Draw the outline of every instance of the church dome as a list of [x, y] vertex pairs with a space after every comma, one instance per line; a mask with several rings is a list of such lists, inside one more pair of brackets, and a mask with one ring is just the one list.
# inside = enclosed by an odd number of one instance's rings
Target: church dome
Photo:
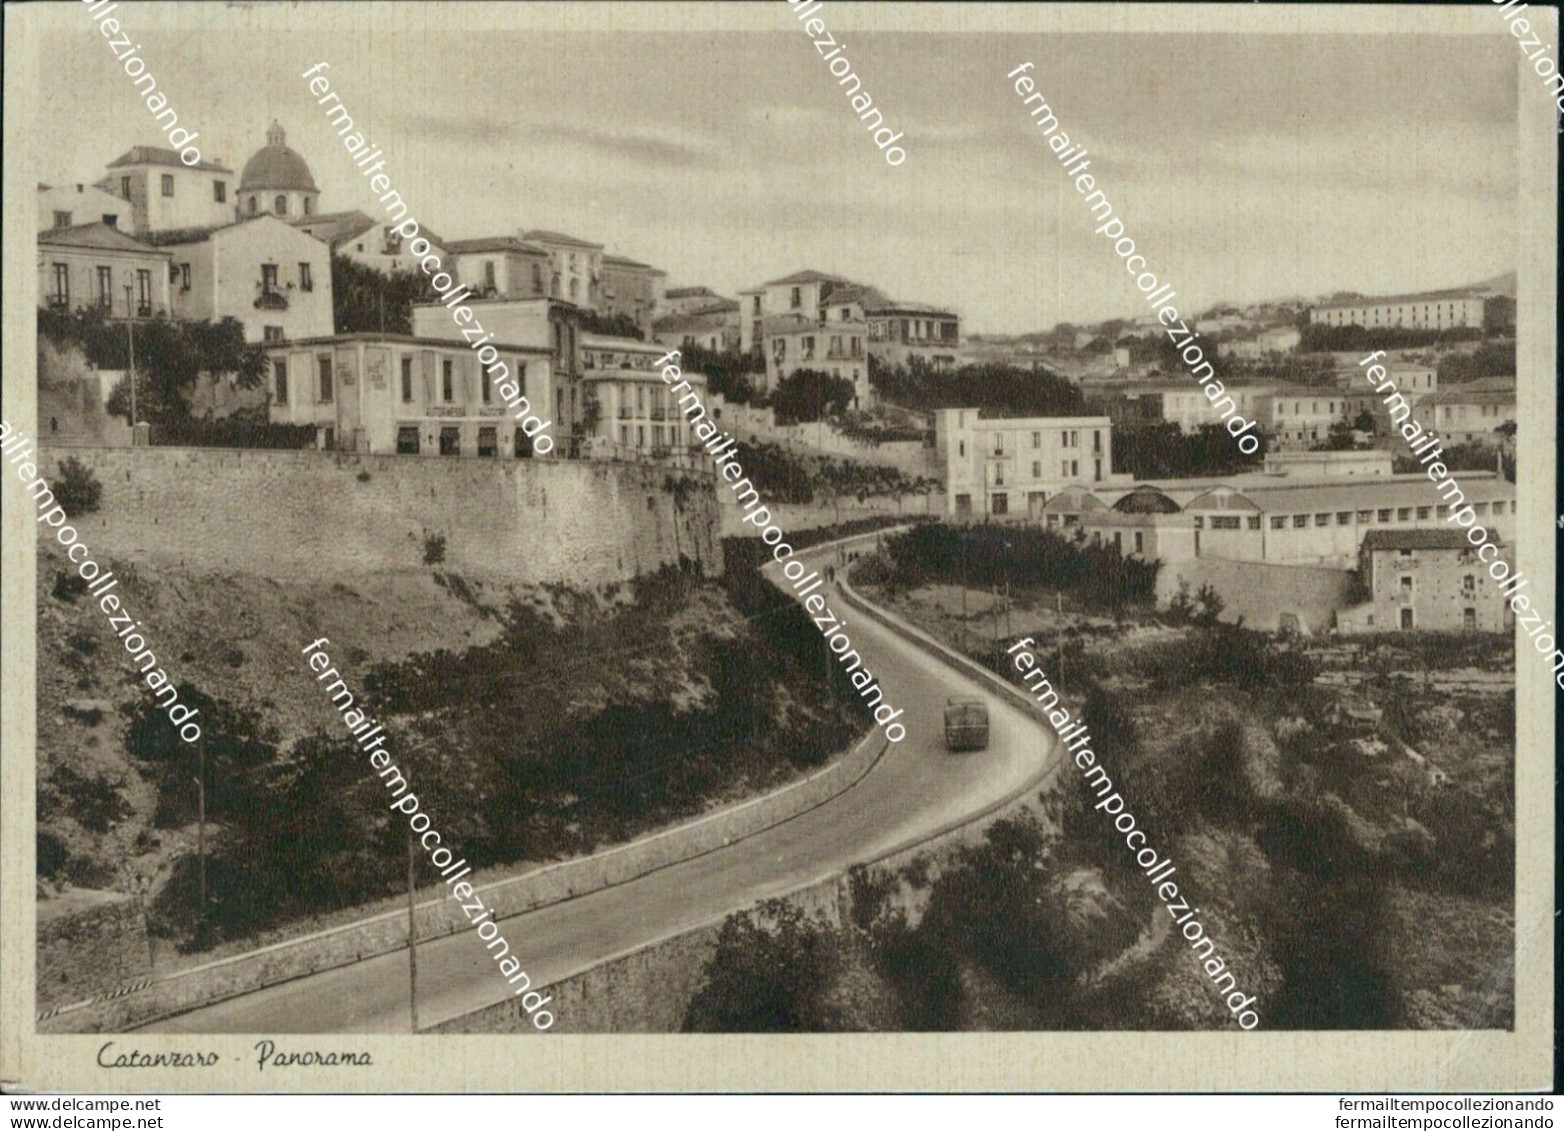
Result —
[[301, 155], [286, 146], [284, 130], [275, 120], [267, 133], [267, 145], [252, 156], [242, 170], [239, 192], [258, 191], [283, 191], [318, 192], [309, 167]]

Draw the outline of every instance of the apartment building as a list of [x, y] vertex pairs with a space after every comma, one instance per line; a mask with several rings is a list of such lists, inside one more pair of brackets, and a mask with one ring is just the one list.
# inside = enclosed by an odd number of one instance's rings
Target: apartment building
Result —
[[40, 231], [36, 240], [40, 306], [67, 312], [87, 308], [103, 309], [113, 316], [145, 318], [172, 313], [170, 293], [170, 253], [129, 236], [112, 225], [100, 222]]
[[[327, 244], [332, 252], [385, 274], [419, 271], [420, 257], [412, 255], [408, 246], [412, 241], [404, 238], [394, 225], [381, 224], [360, 210], [346, 212], [315, 214], [289, 220], [292, 225]], [[420, 229], [419, 237], [430, 242], [430, 253], [440, 256], [443, 262], [449, 253], [446, 241], [429, 229]]]
[[1417, 416], [1423, 425], [1443, 437], [1447, 444], [1480, 444], [1495, 447], [1503, 446], [1506, 438], [1496, 431], [1505, 425], [1517, 423], [1516, 394], [1513, 378], [1493, 378], [1447, 389], [1424, 398], [1417, 406]]
[[[466, 343], [413, 335], [361, 333], [305, 338], [267, 347], [266, 352], [272, 422], [315, 425], [321, 448], [384, 454], [494, 458], [531, 458], [534, 445]], [[548, 402], [551, 382], [551, 349], [491, 342], [532, 405]], [[549, 431], [559, 436], [557, 421]]]
[[684, 313], [668, 314], [656, 319], [652, 326], [652, 337], [655, 342], [668, 348], [682, 349], [691, 345], [714, 351], [732, 351], [740, 348], [739, 304], [732, 300], [716, 299], [710, 305]]
[[978, 408], [935, 410], [935, 448], [946, 489], [947, 513], [958, 518], [1008, 518], [1041, 520], [1048, 499], [1071, 486], [1128, 484], [1128, 476], [1112, 476], [1111, 423], [1107, 416], [985, 419]]
[[661, 301], [667, 273], [649, 265], [621, 256], [604, 254], [602, 261], [601, 298], [603, 312], [610, 315], [622, 315], [629, 318], [644, 331], [650, 329]]
[[78, 184], [57, 185], [39, 184], [36, 197], [37, 213], [35, 228], [39, 232], [101, 223], [113, 228], [119, 228], [123, 216], [126, 230], [131, 228], [130, 216], [126, 201], [92, 185]]
[[175, 318], [191, 320], [234, 318], [244, 326], [246, 342], [272, 342], [329, 336], [334, 330], [330, 249], [323, 242], [269, 213], [216, 227], [149, 234], [149, 240], [170, 254], [172, 312]]
[[864, 315], [868, 324], [868, 349], [873, 356], [889, 365], [907, 365], [915, 358], [941, 370], [953, 369], [958, 361], [960, 342], [959, 315], [949, 310], [923, 304], [896, 301], [874, 295], [863, 298]]
[[531, 229], [516, 233], [524, 240], [539, 247], [549, 255], [552, 267], [549, 296], [566, 300], [582, 308], [596, 311], [602, 309], [602, 290], [604, 245], [562, 233], [539, 229]]
[[590, 390], [598, 405], [598, 417], [591, 434], [597, 438], [602, 452], [621, 459], [666, 459], [698, 443], [691, 426], [706, 417], [706, 377], [684, 368], [681, 379], [689, 383], [701, 406], [698, 413], [682, 412], [678, 401], [688, 393], [675, 398], [655, 362], [668, 351], [663, 346], [634, 339], [585, 334], [581, 340], [583, 386]]
[[547, 297], [551, 291], [553, 266], [549, 252], [515, 235], [450, 241], [446, 249], [449, 257], [444, 263], [458, 283], [466, 287], [478, 298], [530, 299]]
[[1451, 290], [1400, 295], [1377, 298], [1360, 298], [1320, 304], [1310, 309], [1311, 324], [1334, 326], [1358, 325], [1367, 329], [1406, 328], [1438, 331], [1459, 328], [1481, 329], [1492, 324], [1487, 316], [1491, 305], [1496, 318], [1502, 318], [1503, 304], [1487, 293], [1459, 290]]
[[232, 170], [218, 162], [203, 160], [193, 167], [184, 164], [175, 150], [152, 146], [135, 146], [107, 166], [105, 178], [96, 187], [128, 203], [128, 216], [122, 216], [119, 225], [137, 235], [191, 228], [213, 227], [232, 222], [236, 217], [235, 178]]

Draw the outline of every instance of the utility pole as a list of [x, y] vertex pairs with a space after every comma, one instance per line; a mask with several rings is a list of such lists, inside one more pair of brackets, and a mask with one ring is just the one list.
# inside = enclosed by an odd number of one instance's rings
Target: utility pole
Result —
[[198, 792], [198, 862], [199, 884], [199, 930], [203, 940], [207, 932], [208, 910], [206, 858], [204, 846], [205, 806], [204, 783], [204, 737], [198, 741], [198, 749], [200, 760], [200, 776], [194, 779]]
[[131, 416], [130, 423], [133, 430], [137, 422], [136, 382], [133, 327], [134, 323], [134, 309], [132, 305], [133, 286], [127, 282], [124, 288], [126, 292], [127, 308], [127, 329], [129, 341], [129, 372], [131, 407]]
[[407, 834], [408, 857], [408, 939], [410, 982], [410, 1006], [411, 1030], [415, 1035], [419, 1030], [419, 1026], [416, 999], [417, 968], [416, 963], [415, 886], [415, 850], [414, 837], [410, 827]]

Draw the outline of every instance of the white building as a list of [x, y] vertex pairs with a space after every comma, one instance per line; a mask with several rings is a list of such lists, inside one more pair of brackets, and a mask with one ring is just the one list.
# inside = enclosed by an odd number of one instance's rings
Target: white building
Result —
[[123, 230], [132, 230], [131, 217], [126, 201], [92, 185], [78, 183], [53, 186], [45, 184], [38, 185], [36, 231], [52, 230], [101, 223], [113, 228], [119, 228], [123, 219]]
[[1400, 327], [1431, 330], [1444, 330], [1462, 327], [1482, 328], [1492, 296], [1476, 292], [1457, 290], [1419, 293], [1378, 298], [1364, 298], [1319, 304], [1310, 310], [1310, 323], [1331, 326], [1357, 325], [1369, 329]]
[[701, 374], [682, 369], [681, 377], [691, 388], [675, 397], [655, 362], [669, 351], [662, 345], [633, 339], [586, 334], [581, 339], [583, 383], [597, 403], [598, 418], [591, 434], [599, 441], [592, 454], [622, 459], [672, 458], [699, 442], [691, 428], [706, 417], [706, 378]]
[[600, 310], [604, 245], [561, 233], [532, 228], [518, 233], [522, 239], [544, 250], [550, 257], [553, 269], [549, 293], [550, 297], [563, 299], [585, 309]]
[[1030, 518], [1039, 521], [1050, 497], [1070, 487], [1127, 485], [1129, 477], [1112, 475], [1111, 421], [1107, 416], [985, 419], [977, 408], [935, 410], [935, 446], [947, 498], [947, 513], [960, 518]]
[[101, 222], [43, 231], [37, 237], [40, 306], [67, 312], [88, 308], [99, 308], [116, 317], [150, 317], [171, 314], [169, 253], [137, 240], [114, 227]]
[[217, 226], [231, 222], [235, 217], [233, 171], [218, 162], [202, 160], [194, 167], [184, 165], [176, 151], [152, 146], [136, 146], [108, 165], [106, 177], [97, 187], [129, 203], [129, 217], [121, 216], [119, 226], [140, 234]]

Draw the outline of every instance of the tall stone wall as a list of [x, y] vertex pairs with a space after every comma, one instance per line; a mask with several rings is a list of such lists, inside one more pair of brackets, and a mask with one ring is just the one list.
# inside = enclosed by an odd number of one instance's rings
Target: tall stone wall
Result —
[[1263, 563], [1204, 557], [1165, 563], [1157, 579], [1158, 602], [1165, 603], [1177, 592], [1180, 581], [1187, 581], [1192, 594], [1209, 582], [1226, 603], [1222, 619], [1230, 622], [1242, 616], [1247, 627], [1263, 631], [1275, 631], [1287, 627], [1313, 634], [1328, 630], [1334, 623], [1335, 612], [1348, 607], [1355, 586], [1352, 571], [1322, 567]]
[[[496, 574], [521, 582], [563, 582], [586, 586], [625, 580], [685, 557], [700, 561], [709, 576], [721, 571], [718, 514], [711, 476], [641, 465], [546, 460], [512, 461], [218, 448], [75, 449], [42, 453], [41, 472], [52, 480], [61, 457], [72, 454], [95, 472], [104, 489], [99, 510], [72, 522], [94, 554], [215, 571], [240, 570], [280, 579], [340, 578], [344, 571], [421, 566], [430, 536], [445, 538], [443, 568]], [[675, 478], [689, 485], [678, 497], [669, 488]]]
[[139, 898], [105, 898], [102, 902], [40, 922], [38, 929], [37, 964], [37, 1003], [40, 1010], [98, 994], [116, 991], [151, 972], [151, 959], [144, 913]]

